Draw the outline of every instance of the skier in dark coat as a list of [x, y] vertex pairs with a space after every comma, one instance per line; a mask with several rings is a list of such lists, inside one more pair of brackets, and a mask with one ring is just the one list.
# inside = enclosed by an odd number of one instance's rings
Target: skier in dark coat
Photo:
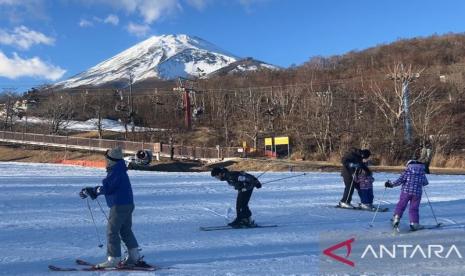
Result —
[[342, 167], [341, 175], [344, 181], [345, 187], [342, 199], [339, 203], [339, 207], [344, 208], [355, 208], [351, 204], [352, 196], [355, 189], [359, 190], [359, 183], [356, 182], [354, 178], [356, 175], [362, 171], [364, 171], [366, 176], [371, 176], [372, 173], [363, 161], [363, 159], [367, 159], [372, 153], [367, 149], [359, 149], [353, 148], [343, 156], [341, 162], [343, 166]]
[[[88, 187], [83, 188], [79, 194], [82, 199], [89, 197], [93, 200], [98, 196], [103, 194], [110, 209], [107, 228], [107, 261], [96, 265], [97, 268], [114, 268], [120, 266], [140, 266], [144, 264], [139, 255], [138, 243], [132, 231], [132, 215], [134, 208], [133, 194], [131, 184], [127, 172], [127, 168], [123, 159], [123, 154], [121, 148], [117, 147], [106, 152], [105, 155], [107, 175], [102, 181], [102, 186]], [[122, 262], [121, 257], [121, 238], [128, 249], [128, 255]]]
[[210, 175], [222, 181], [227, 181], [229, 185], [233, 186], [238, 192], [236, 203], [236, 219], [227, 225], [237, 228], [251, 226], [255, 223], [251, 219], [252, 212], [249, 210], [248, 203], [251, 197], [254, 188], [261, 188], [261, 184], [257, 178], [250, 174], [244, 172], [230, 171], [225, 168], [213, 168]]

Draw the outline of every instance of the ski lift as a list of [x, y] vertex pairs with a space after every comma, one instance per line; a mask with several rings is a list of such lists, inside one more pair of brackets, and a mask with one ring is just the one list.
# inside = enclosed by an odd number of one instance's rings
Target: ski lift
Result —
[[205, 108], [204, 107], [204, 102], [202, 97], [202, 104], [200, 107], [197, 103], [197, 100], [196, 93], [193, 89], [190, 94], [191, 95], [193, 111], [192, 112], [192, 116], [193, 118], [197, 118], [204, 113]]
[[197, 107], [193, 109], [193, 116], [194, 118], [198, 118], [199, 116], [203, 114], [204, 110], [203, 111], [203, 107]]
[[121, 101], [123, 101], [123, 99], [124, 99], [122, 90], [117, 89], [113, 90], [114, 94], [113, 94], [115, 98], [116, 98]]
[[125, 103], [121, 102], [120, 102], [116, 104], [115, 107], [115, 111], [120, 112], [125, 112], [129, 111], [128, 107]]

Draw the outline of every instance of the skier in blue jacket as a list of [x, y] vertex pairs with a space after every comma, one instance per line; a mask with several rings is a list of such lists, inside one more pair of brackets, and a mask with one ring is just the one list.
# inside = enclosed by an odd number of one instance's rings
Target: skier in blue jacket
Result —
[[[81, 190], [80, 195], [83, 199], [89, 197], [93, 200], [100, 195], [105, 195], [107, 205], [110, 209], [107, 228], [107, 260], [95, 266], [98, 268], [111, 268], [121, 266], [129, 266], [142, 265], [142, 261], [139, 255], [138, 243], [132, 231], [132, 215], [134, 208], [133, 194], [131, 184], [127, 172], [127, 168], [123, 159], [123, 154], [121, 148], [117, 147], [106, 152], [105, 155], [107, 175], [102, 181], [102, 186], [86, 187]], [[128, 256], [121, 262], [121, 238], [128, 249]]]

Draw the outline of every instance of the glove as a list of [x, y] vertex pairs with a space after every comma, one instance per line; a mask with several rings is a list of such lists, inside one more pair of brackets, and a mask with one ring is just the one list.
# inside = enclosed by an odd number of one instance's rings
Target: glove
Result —
[[358, 163], [349, 163], [348, 166], [349, 168], [353, 168], [357, 169], [361, 167], [360, 166]]
[[85, 188], [83, 188], [79, 193], [80, 198], [83, 199], [87, 198], [87, 194], [85, 192]]
[[88, 197], [88, 196], [93, 200], [97, 199], [98, 193], [97, 191], [98, 187], [86, 187], [82, 189], [79, 194], [82, 199], [84, 199]]
[[388, 188], [393, 188], [394, 187], [392, 183], [388, 180], [388, 181], [385, 182], [385, 187]]
[[259, 189], [263, 186], [262, 185], [258, 180], [255, 184], [255, 186], [258, 190]]

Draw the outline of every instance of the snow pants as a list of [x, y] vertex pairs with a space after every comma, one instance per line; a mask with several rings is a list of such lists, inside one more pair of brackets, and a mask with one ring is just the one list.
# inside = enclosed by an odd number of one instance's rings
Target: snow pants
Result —
[[399, 200], [395, 209], [394, 215], [399, 215], [397, 216], [402, 217], [403, 213], [405, 210], [407, 206], [408, 202], [410, 202], [409, 209], [409, 215], [410, 223], [419, 223], [419, 208], [421, 200], [421, 194], [420, 196], [412, 195], [402, 192], [401, 192]]
[[374, 197], [373, 193], [373, 189], [371, 188], [367, 188], [369, 189], [358, 189], [358, 193], [362, 204], [372, 204], [373, 202]]
[[342, 202], [350, 204], [351, 203], [353, 194], [355, 188], [358, 192], [359, 191], [359, 187], [358, 183], [353, 180], [353, 176], [351, 175], [343, 175], [343, 178], [345, 186], [344, 192], [341, 201]]
[[132, 215], [134, 208], [133, 203], [128, 205], [116, 205], [110, 208], [110, 213], [107, 228], [107, 256], [117, 257], [121, 257], [121, 241], [122, 239], [128, 249], [138, 248], [138, 244], [136, 239], [132, 231]]
[[251, 197], [253, 190], [254, 189], [249, 189], [251, 190], [243, 191], [238, 191], [238, 193], [236, 203], [236, 211], [237, 217], [235, 218], [239, 220], [245, 218], [249, 218], [252, 214], [248, 206], [249, 201]]

